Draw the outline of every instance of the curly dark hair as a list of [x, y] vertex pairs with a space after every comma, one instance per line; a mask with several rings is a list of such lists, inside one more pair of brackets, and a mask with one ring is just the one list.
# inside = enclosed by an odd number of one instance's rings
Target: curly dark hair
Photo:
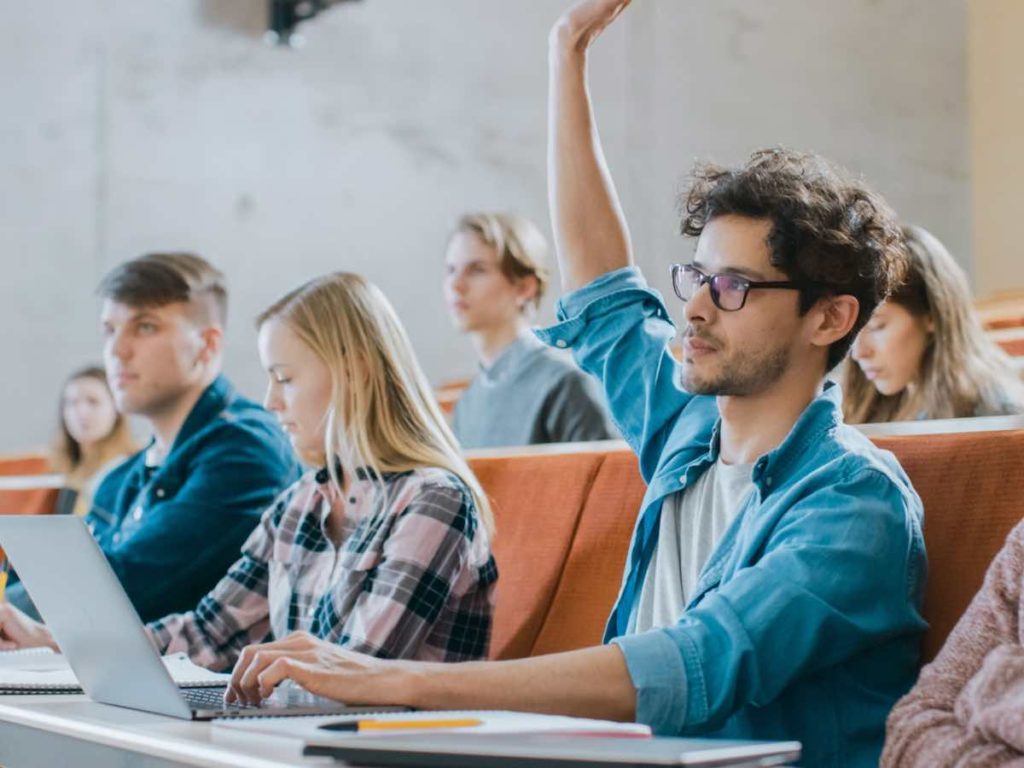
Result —
[[774, 148], [755, 151], [744, 167], [727, 168], [708, 163], [696, 166], [692, 185], [682, 201], [681, 233], [697, 237], [711, 220], [727, 214], [770, 219], [773, 225], [767, 243], [770, 249], [770, 263], [786, 274], [790, 280], [808, 284], [800, 293], [800, 314], [805, 314], [819, 298], [828, 295], [851, 295], [859, 301], [858, 319], [849, 333], [829, 347], [826, 370], [830, 370], [845, 357], [856, 336], [878, 304], [900, 283], [905, 266], [905, 249], [898, 219], [884, 200], [846, 172], [814, 154]]

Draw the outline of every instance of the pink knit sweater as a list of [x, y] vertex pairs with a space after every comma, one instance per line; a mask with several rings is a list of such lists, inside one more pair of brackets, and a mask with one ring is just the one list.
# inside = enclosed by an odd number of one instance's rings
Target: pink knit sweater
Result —
[[913, 766], [933, 768], [940, 766], [1024, 766], [1024, 637], [1022, 581], [1024, 577], [1024, 521], [1014, 529], [987, 572], [984, 585], [954, 629], [936, 659], [922, 670], [919, 680], [909, 694], [899, 701], [888, 718], [886, 743], [882, 759], [883, 768]]

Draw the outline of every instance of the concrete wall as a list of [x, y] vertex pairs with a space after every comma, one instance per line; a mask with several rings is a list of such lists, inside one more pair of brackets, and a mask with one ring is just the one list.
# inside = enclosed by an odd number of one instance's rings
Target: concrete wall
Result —
[[977, 288], [982, 295], [1002, 290], [1024, 288], [1024, 248], [1021, 244], [1019, 221], [1024, 209], [1024, 117], [1024, 50], [1019, 35], [1024, 26], [1024, 4], [1018, 0], [971, 0], [969, 7], [968, 71], [970, 88], [971, 156], [973, 175], [974, 254]]
[[[0, 284], [0, 351], [10, 373], [3, 377], [1, 452], [45, 443], [52, 428], [59, 381], [70, 368], [98, 357], [97, 302], [90, 293], [105, 269], [122, 260], [153, 249], [196, 249], [227, 271], [233, 291], [227, 369], [245, 391], [257, 397], [262, 390], [250, 318], [302, 279], [333, 269], [359, 270], [380, 284], [396, 303], [432, 381], [469, 374], [474, 366], [467, 343], [451, 335], [440, 292], [440, 264], [447, 230], [462, 209], [491, 207], [521, 210], [547, 227], [544, 170], [547, 29], [564, 0], [363, 0], [331, 9], [308, 26], [303, 50], [271, 49], [262, 44], [263, 3], [256, 0], [204, 0], [134, 3], [105, 0], [54, 0], [6, 7], [0, 65], [4, 109], [0, 113], [0, 231], [5, 279]], [[695, 157], [737, 162], [758, 145], [783, 144], [817, 150], [867, 176], [908, 217], [934, 229], [971, 268], [963, 2], [959, 0], [642, 0], [603, 39], [594, 57], [594, 91], [606, 146], [633, 229], [639, 262], [658, 287], [667, 291], [667, 263], [688, 257], [692, 246], [676, 235], [675, 200]]]

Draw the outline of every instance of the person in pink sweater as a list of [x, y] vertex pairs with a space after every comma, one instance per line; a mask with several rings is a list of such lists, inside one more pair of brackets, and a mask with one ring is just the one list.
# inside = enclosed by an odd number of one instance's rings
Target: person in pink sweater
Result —
[[932, 663], [924, 667], [914, 688], [896, 704], [888, 719], [886, 742], [881, 762], [882, 768], [931, 767], [952, 765], [989, 766], [1024, 766], [1024, 636], [1022, 632], [1022, 583], [1024, 579], [1024, 521], [1014, 529], [989, 568], [982, 587]]

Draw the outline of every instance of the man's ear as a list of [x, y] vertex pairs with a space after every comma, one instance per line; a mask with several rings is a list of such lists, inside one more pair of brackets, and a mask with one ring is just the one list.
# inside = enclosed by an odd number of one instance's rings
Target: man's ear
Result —
[[535, 275], [528, 275], [516, 280], [517, 300], [521, 311], [524, 312], [530, 307], [534, 305], [540, 286], [539, 282]]
[[810, 333], [810, 342], [816, 346], [827, 347], [846, 336], [853, 328], [856, 323], [859, 312], [859, 302], [854, 296], [845, 294], [820, 298], [814, 307], [808, 314], [811, 322]]
[[220, 355], [222, 351], [224, 334], [223, 329], [217, 326], [208, 326], [201, 330], [199, 334], [202, 344], [197, 357], [197, 363], [209, 364], [209, 362]]

